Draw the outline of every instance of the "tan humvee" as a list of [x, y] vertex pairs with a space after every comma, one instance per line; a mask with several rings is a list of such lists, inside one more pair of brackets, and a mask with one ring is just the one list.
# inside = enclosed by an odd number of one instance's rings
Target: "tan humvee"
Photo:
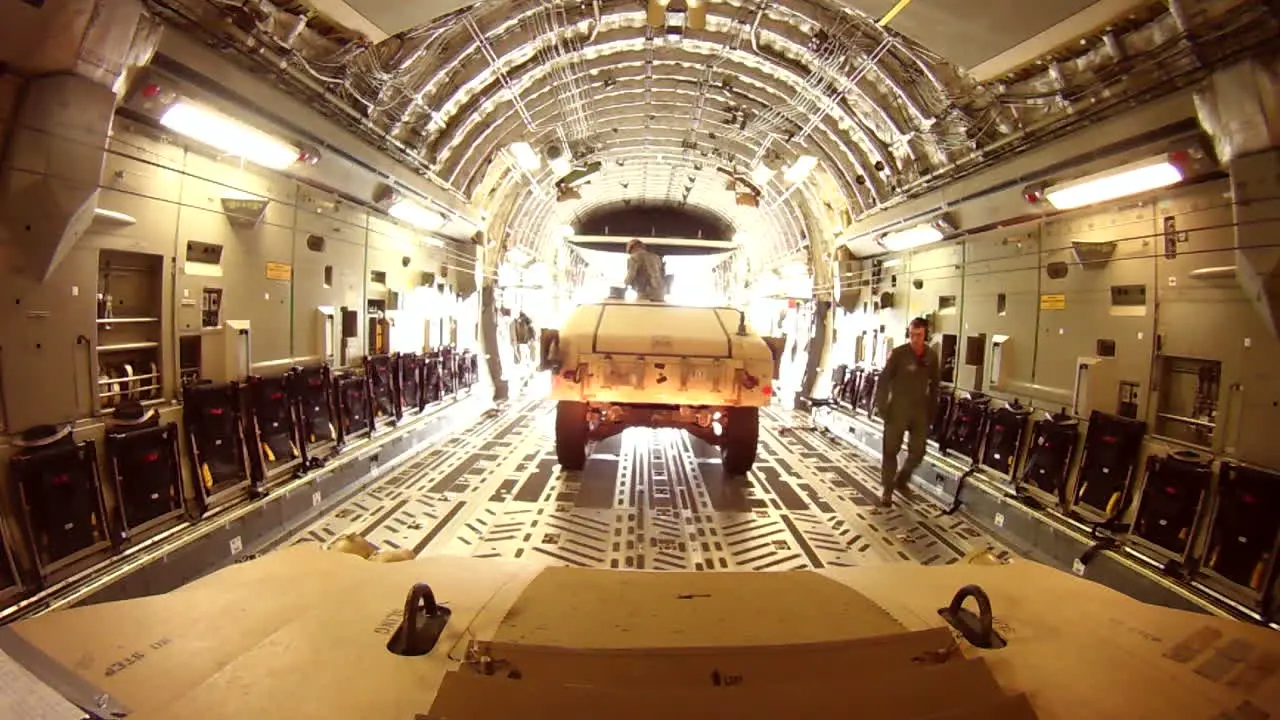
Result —
[[557, 400], [556, 446], [559, 463], [566, 470], [580, 470], [586, 463], [588, 442], [612, 436], [631, 426], [681, 428], [721, 449], [726, 473], [744, 475], [755, 463], [759, 408], [770, 403], [782, 345], [779, 340], [757, 336], [746, 326], [744, 314], [732, 308], [683, 307], [658, 303], [609, 301], [577, 307], [560, 330], [543, 331], [541, 368], [552, 371], [552, 399]]

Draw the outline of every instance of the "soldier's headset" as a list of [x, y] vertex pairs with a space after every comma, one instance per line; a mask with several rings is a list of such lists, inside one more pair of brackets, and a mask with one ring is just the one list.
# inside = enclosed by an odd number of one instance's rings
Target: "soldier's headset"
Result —
[[[925, 343], [927, 344], [932, 341], [932, 324], [928, 317], [923, 317], [914, 318], [923, 322], [925, 330]], [[909, 322], [904, 331], [904, 338], [909, 340], [911, 332], [913, 321]]]

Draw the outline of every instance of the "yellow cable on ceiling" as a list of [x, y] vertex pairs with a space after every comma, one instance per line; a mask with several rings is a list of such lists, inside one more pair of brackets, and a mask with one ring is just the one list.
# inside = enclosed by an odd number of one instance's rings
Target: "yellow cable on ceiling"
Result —
[[878, 25], [881, 27], [885, 27], [903, 10], [909, 5], [912, 0], [898, 0], [897, 4], [878, 21]]

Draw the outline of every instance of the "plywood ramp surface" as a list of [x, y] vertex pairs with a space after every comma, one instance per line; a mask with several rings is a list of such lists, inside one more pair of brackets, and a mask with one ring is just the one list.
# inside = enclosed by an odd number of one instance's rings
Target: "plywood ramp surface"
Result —
[[[525, 563], [447, 558], [395, 564], [377, 564], [349, 555], [300, 546], [225, 569], [192, 586], [169, 594], [54, 613], [14, 625], [19, 636], [130, 710], [129, 720], [288, 718], [409, 718], [429, 707], [444, 673], [458, 663], [448, 658], [455, 649], [461, 657], [474, 626], [490, 603], [528, 582], [539, 568]], [[453, 616], [433, 655], [409, 659], [389, 653], [386, 644], [402, 616], [406, 595], [414, 583], [428, 579], [440, 601], [452, 608]]]
[[839, 583], [811, 572], [749, 573], [694, 573], [620, 572], [547, 567], [518, 600], [493, 639], [500, 642], [592, 648], [625, 647], [663, 647], [695, 643], [706, 646], [799, 643], [877, 636], [902, 632], [904, 626], [875, 603]]
[[938, 623], [938, 612], [961, 585], [978, 584], [991, 598], [997, 631], [1009, 642], [1006, 648], [990, 652], [968, 647], [965, 654], [986, 658], [1001, 685], [1028, 693], [1042, 719], [1112, 718], [1166, 720], [1172, 718], [1256, 719], [1280, 718], [1280, 633], [1232, 620], [1148, 605], [1103, 586], [1033, 562], [1017, 562], [1004, 566], [954, 566], [921, 570], [904, 565], [864, 570], [830, 569], [822, 573], [867, 596], [910, 627]]
[[911, 683], [925, 678], [903, 677], [889, 684], [872, 687], [811, 683], [768, 685], [745, 684], [733, 687], [673, 688], [644, 684], [609, 685], [560, 684], [477, 675], [466, 670], [449, 673], [428, 716], [434, 720], [475, 720], [512, 717], [596, 718], [603, 714], [616, 719], [733, 717], [738, 718], [801, 718], [847, 716], [855, 707], [858, 718], [868, 720], [969, 717], [1002, 718], [1035, 718], [1027, 702], [1003, 693], [982, 663], [975, 662], [959, 664], [949, 684], [937, 689]]
[[[541, 568], [528, 563], [442, 556], [389, 565], [297, 546], [224, 570], [180, 592], [54, 613], [6, 629], [130, 711], [129, 720], [288, 720], [542, 716], [725, 716], [947, 718], [1043, 718], [1280, 719], [1280, 636], [1271, 631], [1222, 619], [1147, 606], [1090, 582], [1033, 564], [926, 568], [907, 564], [812, 573], [660, 573]], [[453, 615], [435, 650], [422, 657], [399, 657], [386, 649], [412, 584], [426, 581]], [[990, 653], [956, 641], [937, 613], [960, 586], [974, 582], [986, 589], [995, 610], [995, 625], [1009, 646]]]
[[632, 682], [667, 688], [697, 687], [718, 684], [731, 685], [829, 682], [848, 685], [874, 687], [886, 682], [895, 682], [908, 675], [935, 687], [965, 663], [945, 661], [961, 659], [949, 629], [934, 629], [834, 642], [736, 647], [636, 648], [605, 650], [485, 642], [482, 652], [494, 663], [495, 673], [541, 682], [565, 682], [604, 685]]

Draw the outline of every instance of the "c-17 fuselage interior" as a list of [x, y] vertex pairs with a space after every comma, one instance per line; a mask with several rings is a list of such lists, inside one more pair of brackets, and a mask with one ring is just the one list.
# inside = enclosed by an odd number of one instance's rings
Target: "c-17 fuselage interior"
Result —
[[1037, 4], [901, 0], [405, 2], [366, 0], [49, 0], [8, 4], [0, 30], [0, 695], [0, 718], [469, 718], [544, 715], [951, 718], [1266, 718], [1280, 713], [1276, 628], [1280, 579], [1280, 282], [1280, 113], [1276, 109], [1280, 10], [1266, 0], [1066, 0]]

